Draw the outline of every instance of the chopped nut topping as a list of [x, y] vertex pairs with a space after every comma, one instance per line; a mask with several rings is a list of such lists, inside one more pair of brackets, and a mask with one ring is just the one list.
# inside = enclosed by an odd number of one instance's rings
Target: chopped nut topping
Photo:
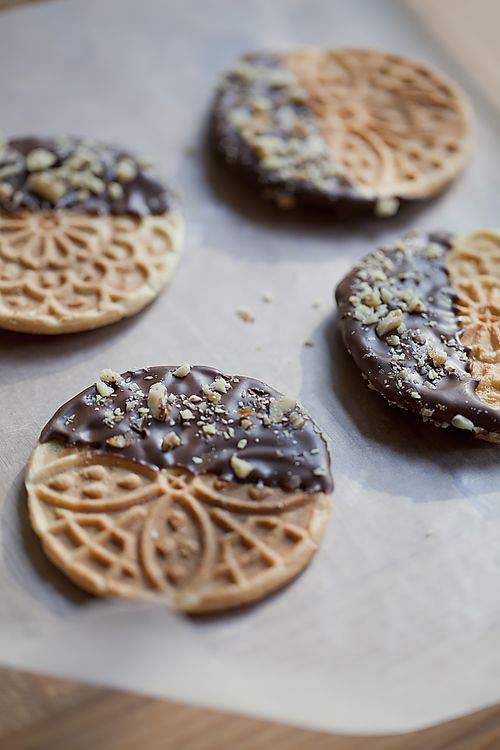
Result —
[[237, 448], [241, 450], [245, 448], [247, 446], [248, 442], [246, 439], [240, 439], [237, 444]]
[[36, 148], [29, 152], [26, 157], [26, 169], [31, 172], [48, 169], [58, 160], [55, 154], [48, 150], [43, 148]]
[[127, 442], [125, 436], [120, 434], [107, 438], [106, 443], [115, 448], [122, 448], [126, 446]]
[[399, 328], [399, 327], [403, 322], [403, 314], [401, 310], [396, 309], [391, 311], [381, 320], [380, 320], [376, 327], [376, 333], [381, 337], [385, 336], [388, 333]]
[[13, 186], [8, 183], [1, 182], [0, 185], [0, 200], [8, 200], [12, 195], [14, 191]]
[[28, 189], [40, 197], [47, 200], [55, 203], [63, 197], [67, 191], [66, 183], [49, 172], [37, 172], [30, 175], [26, 184]]
[[429, 347], [429, 354], [433, 362], [437, 365], [443, 365], [447, 362], [448, 356], [446, 352], [442, 349], [435, 347]]
[[101, 380], [106, 383], [110, 383], [111, 382], [116, 383], [122, 381], [122, 376], [118, 373], [110, 369], [102, 369], [99, 375], [100, 379]]
[[185, 363], [181, 365], [173, 372], [174, 377], [183, 378], [187, 376], [190, 372], [191, 371], [191, 367], [189, 364]]
[[104, 383], [102, 380], [98, 379], [95, 385], [99, 395], [105, 398], [112, 396], [114, 392], [113, 388]]
[[156, 383], [150, 387], [147, 400], [149, 409], [153, 418], [154, 418], [160, 421], [166, 421], [170, 413], [170, 404], [168, 401], [168, 394], [166, 386], [162, 383]]
[[108, 192], [110, 196], [113, 200], [118, 200], [123, 197], [124, 193], [123, 187], [117, 182], [110, 182], [108, 186]]
[[228, 383], [223, 378], [219, 377], [220, 378], [216, 378], [212, 384], [211, 388], [219, 393], [224, 394], [228, 392]]
[[245, 479], [254, 469], [253, 465], [249, 462], [239, 458], [236, 454], [231, 455], [230, 463], [232, 468], [236, 476], [241, 479]]
[[460, 429], [474, 431], [475, 427], [472, 421], [462, 415], [458, 414], [453, 417], [451, 421], [452, 425]]
[[134, 180], [137, 175], [138, 171], [136, 163], [132, 159], [128, 158], [125, 158], [120, 160], [117, 164], [116, 171], [116, 176], [119, 182], [128, 182]]
[[279, 399], [275, 399], [271, 401], [269, 412], [269, 418], [272, 423], [278, 423], [282, 421], [285, 414], [296, 407], [296, 400], [288, 397], [284, 397]]
[[299, 413], [295, 411], [290, 414], [290, 422], [293, 428], [297, 430], [302, 428], [306, 424], [306, 420], [303, 414]]
[[162, 450], [166, 452], [174, 449], [181, 444], [181, 440], [177, 434], [173, 431], [171, 431], [163, 438], [162, 445]]
[[193, 419], [194, 419], [194, 415], [192, 411], [189, 409], [185, 409], [180, 411], [180, 414], [181, 418], [185, 421], [189, 421]]

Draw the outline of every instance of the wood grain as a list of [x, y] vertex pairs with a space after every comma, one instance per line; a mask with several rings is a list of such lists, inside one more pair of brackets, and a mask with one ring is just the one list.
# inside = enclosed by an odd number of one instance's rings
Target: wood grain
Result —
[[279, 724], [179, 704], [116, 691], [89, 687], [77, 683], [8, 670], [0, 670], [0, 747], [5, 750], [133, 750], [140, 747], [149, 750], [284, 750], [423, 750], [493, 750], [500, 747], [500, 707], [490, 708], [458, 720], [419, 732], [402, 735], [371, 737], [332, 735], [298, 729]]
[[[283, 725], [144, 697], [16, 671], [0, 669], [0, 747], [5, 750], [130, 750], [140, 747], [149, 750], [297, 750], [460, 750], [493, 750], [500, 747], [500, 706], [496, 706], [450, 722], [418, 732], [402, 735], [372, 737], [336, 736], [293, 728]], [[500, 1], [495, 0], [405, 0], [412, 12], [462, 66], [466, 76], [473, 80], [493, 106], [500, 108], [500, 49], [497, 32], [500, 22]], [[34, 0], [0, 0], [0, 9], [20, 5]]]

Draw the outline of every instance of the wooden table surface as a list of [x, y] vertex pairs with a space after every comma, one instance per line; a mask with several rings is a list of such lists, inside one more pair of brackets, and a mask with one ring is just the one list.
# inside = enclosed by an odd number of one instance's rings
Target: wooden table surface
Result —
[[[275, 723], [145, 697], [7, 669], [0, 669], [0, 749], [5, 750], [133, 750], [140, 747], [149, 750], [268, 750], [464, 750], [494, 750], [500, 747], [500, 705], [422, 731], [401, 735], [369, 737], [332, 735], [298, 729]], [[500, 0], [405, 0], [414, 13], [467, 71], [493, 106], [500, 110], [500, 47], [497, 42], [500, 22]], [[0, 10], [21, 4], [27, 0], [0, 0]]]

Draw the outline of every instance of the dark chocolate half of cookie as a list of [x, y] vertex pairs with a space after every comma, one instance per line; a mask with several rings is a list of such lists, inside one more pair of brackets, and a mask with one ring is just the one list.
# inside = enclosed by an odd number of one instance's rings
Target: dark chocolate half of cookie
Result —
[[461, 92], [440, 74], [423, 65], [401, 57], [371, 50], [355, 49], [335, 50], [311, 47], [280, 54], [248, 54], [227, 73], [219, 86], [213, 110], [212, 133], [214, 146], [224, 159], [257, 187], [261, 193], [283, 208], [306, 206], [326, 209], [341, 218], [370, 211], [380, 217], [395, 215], [402, 202], [426, 199], [442, 190], [461, 170], [470, 152], [469, 108]]
[[60, 209], [72, 209], [95, 214], [131, 215], [142, 216], [165, 214], [172, 206], [173, 198], [161, 181], [151, 174], [149, 164], [122, 149], [89, 140], [66, 136], [56, 138], [30, 137], [15, 138], [0, 145], [0, 209], [12, 213], [22, 210], [45, 211]]
[[295, 400], [288, 398], [261, 382], [248, 377], [224, 375], [209, 367], [183, 365], [178, 368], [166, 366], [146, 368], [121, 375], [108, 370], [102, 372], [98, 381], [61, 407], [42, 431], [40, 442], [56, 441], [73, 446], [87, 446], [103, 453], [114, 453], [158, 469], [177, 467], [187, 469], [194, 474], [213, 473], [228, 481], [239, 480], [311, 493], [331, 491], [333, 486], [326, 437]]
[[[416, 413], [442, 427], [453, 426], [495, 442], [500, 442], [500, 355], [499, 336], [500, 308], [494, 302], [500, 288], [498, 257], [500, 242], [496, 246], [489, 233], [476, 233], [465, 238], [441, 233], [424, 234], [414, 232], [393, 245], [385, 246], [365, 257], [338, 285], [336, 293], [342, 335], [346, 347], [371, 387], [393, 404]], [[485, 249], [486, 237], [489, 244], [489, 254]]]

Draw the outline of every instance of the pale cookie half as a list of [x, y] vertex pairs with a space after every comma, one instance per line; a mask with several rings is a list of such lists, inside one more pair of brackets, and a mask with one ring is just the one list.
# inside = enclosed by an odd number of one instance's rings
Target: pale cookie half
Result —
[[219, 87], [213, 111], [213, 134], [215, 146], [224, 159], [257, 184], [263, 194], [283, 208], [307, 205], [328, 209], [342, 218], [369, 210], [379, 217], [395, 215], [401, 202], [427, 199], [443, 190], [463, 168], [471, 152], [470, 109], [464, 95], [456, 85], [429, 66], [396, 55], [368, 49], [334, 49], [311, 47], [280, 54], [248, 54], [227, 73]]
[[247, 378], [224, 375], [208, 367], [154, 367], [120, 375], [106, 370], [96, 384], [63, 406], [46, 425], [27, 469], [26, 482], [31, 523], [48, 557], [78, 585], [96, 595], [136, 598], [165, 598], [176, 608], [190, 612], [208, 612], [242, 605], [259, 599], [292, 579], [304, 568], [317, 549], [329, 517], [332, 482], [329, 456], [324, 436], [299, 405], [260, 382]]
[[147, 165], [123, 151], [97, 143], [71, 138], [46, 139], [24, 138], [12, 140], [0, 147], [0, 327], [29, 333], [56, 334], [81, 331], [100, 327], [134, 314], [151, 302], [171, 277], [176, 265], [183, 232], [183, 224], [176, 202], [164, 186], [149, 174]]
[[414, 412], [442, 427], [452, 426], [472, 435], [494, 442], [500, 442], [500, 232], [478, 231], [463, 237], [440, 233], [412, 233], [393, 245], [385, 246], [365, 257], [337, 287], [336, 297], [341, 317], [340, 324], [344, 343], [371, 387], [383, 395], [391, 403]]

